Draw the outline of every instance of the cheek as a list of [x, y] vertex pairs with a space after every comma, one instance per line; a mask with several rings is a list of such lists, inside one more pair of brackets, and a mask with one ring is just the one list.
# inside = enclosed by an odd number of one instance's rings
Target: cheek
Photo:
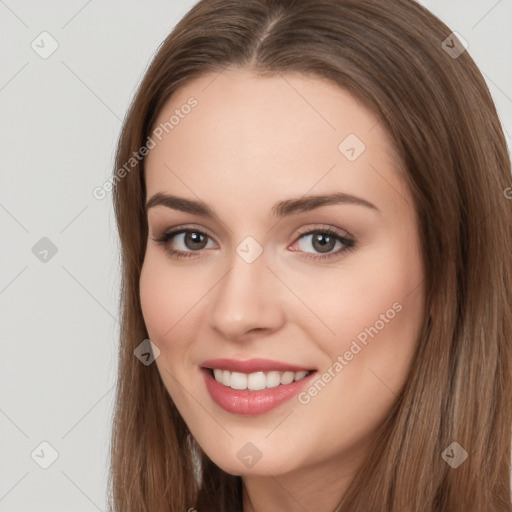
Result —
[[[374, 244], [371, 250], [341, 264], [339, 268], [315, 276], [315, 288], [303, 277], [299, 283], [308, 304], [312, 304], [323, 323], [305, 319], [301, 325], [325, 356], [318, 378], [301, 398], [310, 415], [318, 421], [324, 421], [328, 416], [331, 424], [338, 424], [347, 435], [368, 435], [382, 421], [405, 382], [419, 337], [424, 313], [423, 269], [419, 253], [401, 243]], [[331, 444], [338, 446], [340, 441], [325, 433]], [[337, 404], [333, 409], [325, 404]]]
[[[423, 302], [422, 287], [418, 285], [418, 268], [401, 264], [400, 260], [395, 260], [395, 266], [375, 264], [374, 270], [386, 268], [386, 273], [373, 272], [367, 273], [347, 273], [346, 287], [342, 290], [336, 287], [328, 288], [322, 301], [325, 322], [336, 333], [313, 337], [313, 330], [309, 329], [311, 340], [317, 340], [317, 345], [326, 356], [325, 363], [320, 369], [318, 378], [299, 397], [299, 403], [304, 405], [303, 414], [317, 426], [311, 428], [322, 432], [323, 448], [318, 450], [318, 457], [333, 450], [342, 450], [367, 438], [381, 424], [404, 384], [417, 343], [423, 315]], [[344, 432], [344, 437], [340, 438], [339, 431]]]
[[197, 328], [194, 324], [195, 305], [206, 291], [198, 289], [199, 282], [190, 282], [194, 275], [185, 271], [173, 269], [165, 254], [161, 255], [156, 250], [148, 250], [140, 276], [140, 297], [142, 313], [149, 337], [161, 352], [155, 362], [166, 389], [181, 413], [186, 417], [187, 407], [187, 395], [183, 393], [180, 382], [184, 382], [191, 368], [187, 358], [188, 349], [192, 338], [191, 333], [196, 332]]
[[[419, 253], [411, 250], [405, 250], [401, 244], [383, 244], [379, 250], [360, 258], [352, 267], [343, 269], [343, 279], [338, 280], [336, 285], [325, 282], [324, 298], [319, 294], [315, 300], [322, 301], [325, 321], [336, 334], [317, 338], [324, 353], [328, 355], [324, 372], [330, 368], [335, 378], [326, 377], [331, 383], [323, 394], [326, 401], [338, 402], [342, 410], [350, 412], [360, 425], [375, 425], [381, 420], [405, 381], [419, 337], [424, 313], [423, 271]], [[321, 404], [319, 400], [315, 406], [320, 415]], [[340, 412], [339, 422], [348, 421]]]
[[347, 260], [338, 266], [314, 271], [314, 276], [296, 273], [293, 277], [294, 291], [311, 309], [296, 317], [302, 324], [303, 329], [309, 333], [309, 338], [318, 342], [331, 359], [336, 357], [339, 353], [349, 349], [352, 340], [357, 339], [363, 344], [374, 337], [394, 339], [397, 345], [403, 337], [409, 340], [422, 319], [423, 309], [422, 269], [419, 259], [414, 258], [406, 251], [400, 251], [398, 247], [389, 244]]
[[173, 340], [173, 348], [180, 348], [176, 345], [181, 337], [176, 335], [181, 329], [186, 329], [191, 317], [190, 313], [201, 295], [201, 290], [197, 290], [197, 283], [190, 283], [190, 273], [173, 270], [165, 255], [155, 254], [155, 250], [148, 250], [140, 276], [140, 299], [143, 316], [150, 339], [156, 343], [161, 350], [165, 351], [169, 342]]

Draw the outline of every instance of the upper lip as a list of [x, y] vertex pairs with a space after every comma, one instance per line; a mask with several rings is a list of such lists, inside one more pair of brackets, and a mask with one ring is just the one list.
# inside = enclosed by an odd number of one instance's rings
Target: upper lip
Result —
[[240, 360], [225, 358], [205, 360], [199, 365], [203, 367], [213, 369], [219, 369], [243, 373], [251, 373], [259, 371], [291, 371], [295, 372], [312, 370], [310, 368], [268, 359], [256, 358], [245, 360]]

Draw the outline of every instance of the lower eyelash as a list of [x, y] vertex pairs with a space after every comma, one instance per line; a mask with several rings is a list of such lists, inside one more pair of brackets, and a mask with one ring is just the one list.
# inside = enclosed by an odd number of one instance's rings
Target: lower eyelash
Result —
[[[342, 243], [345, 247], [334, 253], [320, 254], [304, 253], [306, 258], [318, 261], [341, 256], [348, 251], [352, 251], [356, 248], [356, 243], [354, 240], [347, 238], [341, 236], [336, 232], [327, 228], [322, 229], [318, 229], [299, 234], [297, 240], [304, 236], [319, 233], [326, 234], [335, 238]], [[168, 245], [169, 240], [174, 236], [186, 232], [193, 232], [208, 236], [207, 234], [197, 230], [182, 230], [169, 233], [153, 238], [154, 241], [162, 245], [165, 251], [172, 257], [180, 259], [181, 258], [185, 258], [194, 257], [196, 252], [201, 252], [199, 251], [190, 251], [184, 252], [171, 249]]]
[[186, 252], [176, 251], [165, 246], [165, 250], [167, 251], [170, 256], [178, 258], [184, 258], [193, 257], [195, 251]]

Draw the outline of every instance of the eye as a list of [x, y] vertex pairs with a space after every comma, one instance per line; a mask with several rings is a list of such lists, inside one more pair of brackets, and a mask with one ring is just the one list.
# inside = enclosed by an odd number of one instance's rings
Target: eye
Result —
[[[185, 258], [195, 256], [195, 253], [207, 248], [207, 242], [210, 237], [205, 233], [199, 230], [193, 229], [176, 229], [176, 230], [162, 234], [153, 238], [154, 241], [164, 246], [164, 248], [171, 256], [179, 258]], [[179, 246], [177, 250], [171, 247], [176, 244]]]
[[[309, 254], [304, 257], [316, 260], [321, 260], [341, 256], [341, 254], [354, 249], [356, 245], [355, 240], [350, 237], [343, 236], [335, 230], [327, 227], [310, 230], [301, 234], [296, 242], [299, 246], [300, 251]], [[311, 247], [320, 254], [310, 253], [307, 247]], [[334, 251], [337, 245], [339, 250]]]

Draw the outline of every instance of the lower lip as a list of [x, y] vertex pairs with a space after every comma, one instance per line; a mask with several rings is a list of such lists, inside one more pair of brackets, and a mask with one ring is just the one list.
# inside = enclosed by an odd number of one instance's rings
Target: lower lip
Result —
[[208, 392], [215, 403], [228, 412], [243, 415], [255, 415], [267, 412], [277, 407], [286, 401], [289, 400], [299, 393], [311, 379], [316, 372], [312, 372], [304, 378], [286, 385], [280, 385], [273, 388], [268, 388], [256, 391], [250, 390], [236, 390], [217, 382], [208, 369], [201, 368]]

